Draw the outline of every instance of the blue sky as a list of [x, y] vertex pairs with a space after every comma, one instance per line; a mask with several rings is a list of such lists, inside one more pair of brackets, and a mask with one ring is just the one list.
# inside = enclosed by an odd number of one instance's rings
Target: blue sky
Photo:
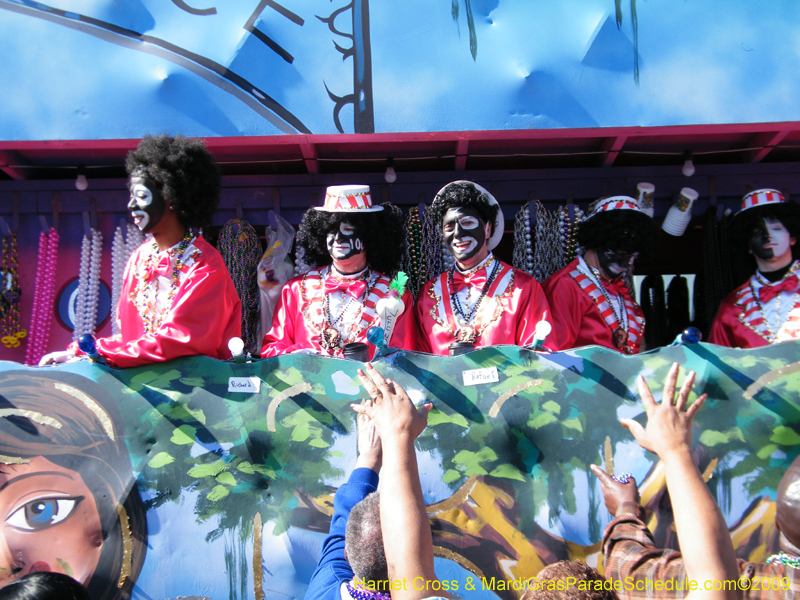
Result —
[[[370, 18], [375, 126], [378, 132], [677, 125], [799, 120], [800, 84], [797, 66], [800, 58], [800, 4], [786, 0], [771, 2], [769, 10], [745, 0], [638, 0], [639, 82], [634, 79], [634, 37], [629, 3], [623, 1], [622, 26], [617, 29], [613, 0], [471, 0], [477, 46], [474, 60], [471, 52], [465, 0], [458, 0], [459, 16], [454, 21], [451, 0], [408, 0], [403, 3], [372, 2]], [[185, 4], [198, 9], [214, 9], [214, 14], [194, 15], [167, 1], [55, 0], [48, 5], [166, 41], [181, 52], [146, 53], [138, 40], [76, 21], [75, 15], [57, 16], [26, 0], [0, 0], [0, 71], [5, 93], [0, 95], [0, 140], [136, 138], [150, 132], [168, 131], [200, 136], [269, 135], [307, 130], [313, 133], [336, 133], [329, 92], [340, 97], [352, 92], [352, 60], [344, 61], [334, 45], [349, 46], [349, 40], [333, 34], [322, 20], [348, 1], [281, 0], [294, 19], [269, 8], [255, 18], [255, 26], [293, 57], [291, 64], [243, 28], [258, 1], [193, 0]], [[250, 92], [193, 60], [193, 55], [236, 75], [276, 102], [285, 115], [259, 105]], [[352, 132], [352, 110], [347, 106], [340, 112], [345, 132]], [[350, 32], [350, 13], [342, 13], [334, 22], [339, 29]]]

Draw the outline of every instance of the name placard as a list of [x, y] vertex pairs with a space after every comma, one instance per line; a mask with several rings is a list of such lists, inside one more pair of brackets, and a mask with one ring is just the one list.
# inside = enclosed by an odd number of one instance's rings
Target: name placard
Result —
[[489, 368], [486, 368], [462, 371], [463, 379], [463, 384], [466, 386], [498, 382], [499, 380], [498, 372], [496, 367]]
[[244, 393], [251, 394], [260, 392], [261, 379], [258, 377], [229, 377], [228, 392], [237, 393]]

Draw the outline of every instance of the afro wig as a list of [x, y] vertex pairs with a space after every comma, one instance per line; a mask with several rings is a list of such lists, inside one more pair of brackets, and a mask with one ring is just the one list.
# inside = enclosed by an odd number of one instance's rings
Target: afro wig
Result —
[[578, 243], [585, 250], [610, 250], [645, 255], [654, 249], [660, 236], [660, 231], [653, 219], [646, 214], [638, 211], [621, 209], [601, 212], [583, 221], [580, 225], [578, 233]]
[[429, 209], [434, 220], [441, 230], [443, 218], [449, 208], [469, 207], [477, 211], [481, 219], [486, 223], [491, 223], [490, 237], [498, 227], [502, 226], [497, 220], [499, 206], [490, 202], [489, 198], [472, 183], [467, 181], [457, 181], [447, 185], [436, 195]]
[[180, 135], [173, 137], [166, 134], [159, 136], [147, 136], [143, 138], [136, 149], [128, 154], [126, 161], [126, 168], [129, 176], [136, 174], [152, 180], [157, 184], [166, 203], [174, 206], [180, 223], [185, 227], [201, 227], [209, 225], [219, 203], [221, 180], [219, 169], [202, 140], [190, 139]]
[[345, 212], [328, 212], [311, 208], [304, 215], [298, 229], [297, 244], [305, 251], [305, 261], [320, 267], [333, 263], [327, 248], [327, 234], [338, 230], [341, 222], [345, 221], [354, 226], [356, 236], [362, 240], [370, 267], [386, 275], [392, 276], [399, 270], [405, 247], [404, 232], [404, 218], [400, 209], [389, 203], [383, 203], [384, 211], [367, 213]]

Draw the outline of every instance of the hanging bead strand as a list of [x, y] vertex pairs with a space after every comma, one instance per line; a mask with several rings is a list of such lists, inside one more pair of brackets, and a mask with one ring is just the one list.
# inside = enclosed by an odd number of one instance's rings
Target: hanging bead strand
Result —
[[73, 340], [78, 340], [83, 333], [85, 301], [89, 285], [89, 267], [91, 251], [91, 239], [89, 235], [84, 235], [82, 239], [81, 250], [81, 257], [79, 271], [79, 280], [76, 301], [74, 311], [73, 336]]
[[45, 271], [44, 262], [46, 261], [48, 244], [45, 232], [40, 232], [37, 265], [36, 278], [35, 282], [30, 325], [28, 329], [30, 333], [26, 350], [25, 364], [30, 365], [34, 364], [33, 360], [36, 350], [37, 341], [40, 334], [39, 329], [39, 316], [43, 299], [43, 281], [45, 277]]
[[44, 353], [48, 343], [51, 323], [55, 291], [55, 282], [58, 252], [59, 235], [57, 231], [51, 227], [48, 234], [40, 233], [39, 253], [34, 298], [29, 338], [25, 362], [29, 365], [37, 364]]
[[[433, 212], [426, 208], [422, 218], [423, 228], [422, 252], [425, 262], [426, 279], [431, 279], [446, 270], [443, 259], [442, 238], [440, 231], [440, 223], [435, 223], [431, 216]], [[448, 251], [446, 255], [450, 255]]]
[[406, 231], [406, 245], [403, 263], [403, 270], [409, 277], [407, 289], [411, 291], [413, 296], [416, 298], [418, 291], [426, 281], [425, 267], [422, 255], [422, 224], [419, 215], [419, 207], [411, 207], [405, 223]]
[[126, 250], [126, 245], [124, 240], [122, 228], [117, 226], [112, 242], [112, 284], [111, 311], [112, 333], [115, 335], [120, 333], [119, 327], [116, 319], [117, 309], [121, 293], [122, 285], [122, 277], [127, 259]]
[[230, 275], [242, 305], [241, 337], [245, 345], [245, 350], [253, 356], [258, 356], [260, 351], [260, 341], [257, 335], [260, 315], [259, 304], [259, 290], [257, 282], [257, 269], [262, 253], [260, 238], [251, 224], [244, 220], [234, 219], [225, 224], [219, 232], [217, 248]]
[[19, 306], [21, 290], [19, 284], [17, 238], [16, 232], [3, 238], [3, 272], [5, 276], [3, 295], [2, 340], [4, 345], [9, 348], [19, 347], [21, 340], [25, 338], [27, 332], [20, 327], [20, 311]]
[[59, 238], [59, 234], [55, 229], [51, 227], [48, 237], [48, 253], [47, 276], [46, 286], [43, 301], [41, 320], [41, 333], [38, 356], [36, 358], [36, 364], [45, 353], [48, 345], [53, 317], [55, 293], [55, 284], [57, 269]]
[[530, 221], [530, 213], [528, 204], [526, 202], [515, 215], [513, 266], [529, 274], [533, 274], [533, 248]]
[[84, 328], [87, 334], [94, 335], [96, 330], [99, 297], [100, 277], [102, 262], [102, 244], [103, 240], [102, 235], [99, 230], [92, 229], [92, 243], [89, 273], [89, 286], [87, 294], [87, 302], [84, 315]]

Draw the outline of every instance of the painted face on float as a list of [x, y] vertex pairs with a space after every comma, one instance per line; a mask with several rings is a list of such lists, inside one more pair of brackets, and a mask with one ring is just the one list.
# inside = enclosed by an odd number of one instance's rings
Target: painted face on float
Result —
[[604, 274], [611, 279], [615, 279], [623, 274], [630, 266], [638, 255], [638, 253], [629, 254], [628, 252], [608, 250], [609, 249], [597, 252], [597, 257], [599, 265]]
[[0, 512], [3, 522], [0, 532], [0, 585], [33, 572], [50, 571], [69, 574], [83, 584], [88, 583], [97, 568], [103, 542], [103, 533], [98, 509], [92, 494], [79, 473], [53, 463], [45, 457], [38, 456], [21, 465], [4, 465], [0, 478]]
[[770, 218], [763, 218], [759, 223], [752, 231], [748, 241], [750, 250], [755, 257], [762, 260], [770, 260], [774, 258], [779, 258], [791, 252], [791, 246], [795, 244], [795, 240], [786, 228], [780, 221]]
[[153, 181], [134, 172], [130, 178], [129, 186], [130, 192], [130, 199], [128, 206], [135, 223], [143, 233], [147, 233], [157, 226], [164, 214], [166, 205], [158, 185]]
[[479, 214], [475, 209], [468, 207], [449, 208], [442, 219], [442, 228], [444, 243], [457, 262], [462, 263], [471, 259], [483, 249], [487, 242], [489, 225], [480, 218]]
[[363, 242], [356, 234], [355, 227], [350, 223], [346, 221], [342, 221], [337, 230], [332, 231], [327, 234], [327, 249], [330, 256], [335, 260], [342, 261], [353, 257], [365, 251]]

